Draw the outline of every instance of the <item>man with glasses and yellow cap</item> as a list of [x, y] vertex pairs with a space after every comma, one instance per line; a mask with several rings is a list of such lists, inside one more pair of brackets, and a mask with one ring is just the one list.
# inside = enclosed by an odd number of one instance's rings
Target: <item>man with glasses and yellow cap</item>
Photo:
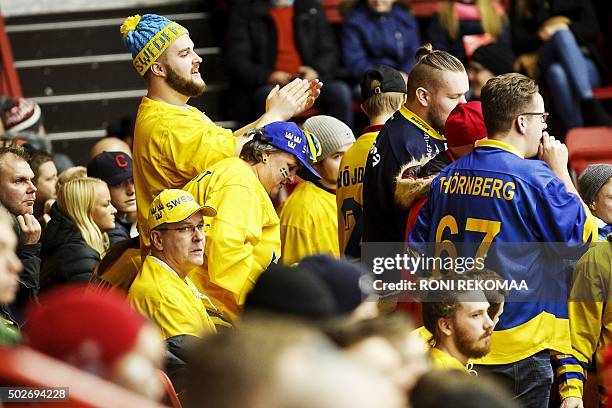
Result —
[[204, 217], [216, 216], [216, 211], [211, 207], [199, 205], [191, 194], [185, 191], [176, 189], [163, 190], [154, 200], [149, 210], [148, 227], [150, 232], [151, 252], [145, 259], [142, 267], [129, 289], [128, 297], [132, 305], [144, 315], [157, 324], [165, 340], [181, 335], [201, 336], [206, 333], [215, 333], [216, 329], [205, 308], [212, 307], [207, 296], [198, 291], [187, 275], [194, 267], [202, 265], [204, 261]]
[[202, 112], [187, 103], [190, 98], [200, 96], [204, 91], [206, 85], [199, 71], [203, 59], [194, 51], [194, 45], [186, 28], [162, 16], [150, 14], [127, 17], [120, 29], [125, 45], [132, 53], [134, 69], [144, 78], [147, 88], [147, 95], [142, 98], [136, 117], [134, 135], [134, 175], [140, 235], [145, 247], [149, 245], [146, 212], [155, 196], [166, 188], [181, 188], [191, 179], [220, 160], [236, 155], [248, 139], [243, 136], [246, 131], [276, 121], [287, 120], [312, 106], [320, 91], [322, 84], [316, 79], [311, 81], [296, 79], [282, 88], [274, 87], [268, 96], [266, 112], [254, 122], [234, 132], [217, 126]]

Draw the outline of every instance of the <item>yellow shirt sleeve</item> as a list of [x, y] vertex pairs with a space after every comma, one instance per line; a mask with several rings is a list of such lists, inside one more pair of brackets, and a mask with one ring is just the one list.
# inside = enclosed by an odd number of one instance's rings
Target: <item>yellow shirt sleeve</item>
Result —
[[217, 214], [212, 221], [210, 229], [207, 233], [206, 252], [208, 260], [208, 273], [211, 282], [225, 289], [233, 294], [238, 304], [242, 306], [246, 295], [255, 282], [256, 277], [262, 272], [261, 267], [254, 259], [254, 246], [260, 241], [262, 230], [262, 207], [256, 193], [243, 186], [237, 185], [229, 185], [221, 188], [216, 194], [215, 202], [224, 204], [217, 207]]

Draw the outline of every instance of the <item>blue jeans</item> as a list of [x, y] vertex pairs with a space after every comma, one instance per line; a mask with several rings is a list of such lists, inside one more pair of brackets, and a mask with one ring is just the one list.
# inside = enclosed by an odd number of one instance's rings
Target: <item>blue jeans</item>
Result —
[[567, 130], [584, 124], [580, 107], [580, 102], [585, 99], [592, 98], [592, 89], [601, 85], [601, 78], [594, 61], [584, 56], [571, 30], [560, 30], [548, 42], [543, 45], [540, 54], [540, 67], [543, 77], [551, 94], [555, 110], [560, 116], [561, 121]]
[[[316, 106], [320, 108], [323, 114], [335, 117], [343, 122], [350, 127], [353, 128], [353, 119], [352, 96], [350, 87], [345, 82], [337, 80], [328, 80], [324, 82], [321, 93], [316, 102]], [[262, 114], [265, 110], [265, 103], [267, 95], [273, 87], [272, 85], [264, 85], [257, 88], [254, 93], [254, 98], [257, 115]]]
[[509, 384], [514, 395], [514, 399], [518, 401], [521, 407], [528, 408], [544, 408], [548, 407], [551, 388], [553, 381], [553, 371], [550, 360], [550, 354], [548, 350], [543, 350], [531, 356], [519, 361], [513, 363], [500, 365], [479, 365], [473, 367], [480, 373], [488, 373], [499, 378], [505, 384]]

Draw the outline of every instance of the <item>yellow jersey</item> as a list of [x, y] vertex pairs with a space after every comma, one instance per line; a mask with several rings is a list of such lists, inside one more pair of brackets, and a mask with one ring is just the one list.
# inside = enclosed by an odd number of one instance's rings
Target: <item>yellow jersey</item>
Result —
[[280, 224], [282, 263], [288, 265], [296, 263], [306, 256], [318, 254], [329, 254], [339, 257], [337, 210], [336, 205], [336, 198], [334, 194], [308, 181], [302, 181], [294, 190], [284, 204], [280, 214]]
[[237, 140], [232, 131], [215, 125], [204, 113], [191, 106], [181, 107], [153, 100], [145, 96], [139, 106], [135, 123], [133, 151], [133, 174], [138, 212], [138, 226], [142, 245], [149, 247], [149, 237], [147, 229], [148, 210], [153, 199], [164, 189], [180, 188], [211, 165], [225, 158], [234, 156], [237, 144]]
[[211, 206], [217, 210], [217, 215], [207, 220], [210, 224], [206, 236], [204, 265], [193, 270], [190, 276], [198, 288], [210, 297], [217, 313], [233, 324], [241, 312], [246, 296], [262, 272], [272, 263], [277, 263], [281, 252], [279, 220], [271, 200], [252, 168], [242, 159], [234, 157], [225, 159], [213, 165], [186, 185], [184, 189], [192, 194], [200, 204]]
[[454, 357], [439, 349], [434, 347], [429, 349], [428, 354], [432, 363], [432, 368], [439, 370], [450, 370], [454, 369], [462, 371], [467, 373], [468, 369], [466, 365], [464, 365], [458, 360]]
[[350, 258], [360, 258], [362, 234], [363, 182], [363, 177], [368, 154], [375, 142], [379, 132], [383, 126], [372, 126], [365, 128], [366, 132], [360, 136], [344, 155], [341, 162], [336, 195], [338, 228], [339, 253]]
[[160, 329], [164, 339], [179, 335], [190, 335], [199, 337], [207, 333], [216, 333], [216, 328], [206, 310], [206, 305], [209, 301], [194, 285], [188, 277], [182, 279], [164, 262], [150, 255], [145, 258], [142, 268], [132, 283], [128, 293], [128, 298], [133, 307], [156, 324]]

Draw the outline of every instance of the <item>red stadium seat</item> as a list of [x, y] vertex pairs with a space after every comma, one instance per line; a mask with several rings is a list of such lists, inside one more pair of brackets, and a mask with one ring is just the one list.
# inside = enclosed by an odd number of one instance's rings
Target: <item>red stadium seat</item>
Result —
[[589, 127], [585, 128], [574, 128], [567, 133], [565, 141], [569, 152], [569, 166], [573, 171], [575, 177], [578, 177], [588, 165], [596, 163], [607, 163], [612, 164], [612, 127]]
[[594, 88], [593, 91], [593, 95], [596, 99], [603, 100], [612, 99], [612, 86], [608, 86], [606, 87]]
[[182, 405], [177, 394], [173, 385], [170, 379], [164, 371], [158, 369], [158, 373], [164, 385], [166, 392], [168, 398], [171, 403], [173, 408], [182, 408]]
[[0, 386], [29, 387], [69, 387], [69, 402], [51, 402], [11, 404], [7, 406], [51, 408], [68, 407], [95, 408], [159, 408], [164, 407], [118, 386], [26, 347], [6, 348], [0, 348]]

